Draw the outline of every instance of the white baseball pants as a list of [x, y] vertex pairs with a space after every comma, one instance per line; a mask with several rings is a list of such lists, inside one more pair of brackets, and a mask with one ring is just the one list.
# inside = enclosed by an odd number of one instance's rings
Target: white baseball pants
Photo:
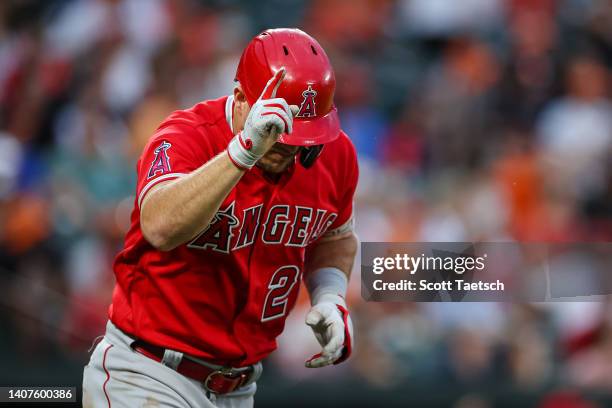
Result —
[[133, 350], [129, 345], [134, 341], [109, 321], [104, 338], [97, 344], [84, 371], [83, 386], [83, 408], [106, 408], [166, 407], [181, 408], [252, 408], [254, 403], [255, 382], [229, 394], [220, 396], [207, 392], [202, 383], [187, 377]]

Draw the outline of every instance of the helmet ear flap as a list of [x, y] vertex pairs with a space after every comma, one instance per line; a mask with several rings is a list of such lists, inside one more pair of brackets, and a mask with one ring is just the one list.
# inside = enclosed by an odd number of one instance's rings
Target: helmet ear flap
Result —
[[307, 169], [311, 167], [322, 152], [324, 145], [320, 144], [322, 145], [318, 145], [307, 147], [302, 147], [300, 153], [300, 162], [303, 167]]

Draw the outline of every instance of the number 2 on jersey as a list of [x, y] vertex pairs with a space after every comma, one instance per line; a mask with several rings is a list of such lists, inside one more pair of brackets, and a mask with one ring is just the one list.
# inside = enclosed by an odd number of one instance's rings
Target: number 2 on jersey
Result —
[[292, 265], [285, 265], [276, 270], [273, 275], [268, 286], [268, 292], [265, 299], [263, 309], [261, 321], [266, 322], [284, 316], [287, 310], [288, 299], [292, 289], [298, 281], [300, 274], [299, 267]]

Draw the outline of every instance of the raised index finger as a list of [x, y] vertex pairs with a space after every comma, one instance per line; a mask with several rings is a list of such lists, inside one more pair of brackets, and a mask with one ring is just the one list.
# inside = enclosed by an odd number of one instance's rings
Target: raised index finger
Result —
[[276, 97], [276, 93], [280, 85], [284, 78], [285, 74], [285, 68], [281, 67], [272, 77], [267, 83], [259, 99], [270, 99]]

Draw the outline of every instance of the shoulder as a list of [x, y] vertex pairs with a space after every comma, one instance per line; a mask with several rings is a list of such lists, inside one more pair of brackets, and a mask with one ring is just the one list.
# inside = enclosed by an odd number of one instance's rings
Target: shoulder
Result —
[[168, 139], [170, 139], [177, 144], [190, 146], [205, 143], [214, 143], [217, 141], [223, 145], [227, 143], [222, 136], [226, 134], [229, 129], [226, 121], [225, 110], [227, 96], [218, 99], [203, 101], [187, 109], [174, 111], [160, 124], [149, 141], [149, 144], [156, 144]]
[[315, 165], [319, 172], [326, 175], [330, 178], [331, 184], [338, 186], [344, 186], [347, 188], [352, 189], [357, 182], [359, 173], [358, 163], [356, 150], [354, 144], [346, 133], [341, 131], [339, 137], [333, 141], [325, 145]]
[[213, 100], [209, 100], [201, 102], [187, 109], [175, 111], [166, 118], [158, 127], [158, 131], [171, 126], [183, 126], [195, 128], [226, 125], [225, 106], [228, 96]]
[[350, 164], [357, 162], [357, 155], [355, 147], [349, 136], [344, 131], [340, 131], [339, 137], [333, 141], [325, 145], [321, 158], [325, 161], [338, 162], [351, 165]]

